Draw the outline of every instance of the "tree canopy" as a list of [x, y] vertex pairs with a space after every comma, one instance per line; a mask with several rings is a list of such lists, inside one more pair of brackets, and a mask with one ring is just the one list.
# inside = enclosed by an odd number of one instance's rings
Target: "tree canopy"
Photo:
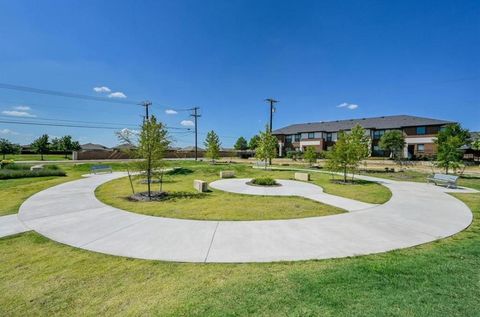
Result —
[[331, 151], [328, 152], [327, 168], [328, 168], [334, 171], [338, 171], [343, 173], [344, 182], [347, 182], [347, 175], [348, 171], [355, 172], [361, 160], [365, 159], [369, 154], [369, 138], [366, 136], [365, 131], [360, 125], [356, 125], [349, 133], [342, 131], [339, 133], [339, 137], [336, 143], [333, 147]]
[[406, 144], [404, 135], [402, 131], [398, 130], [394, 130], [390, 131], [386, 131], [379, 141], [379, 145], [381, 149], [390, 153], [390, 157], [396, 159], [400, 158], [403, 154], [403, 150]]
[[460, 124], [452, 124], [445, 126], [438, 134], [435, 143], [438, 147], [437, 156], [437, 162], [438, 166], [444, 168], [447, 175], [450, 168], [456, 169], [460, 166], [463, 157], [463, 153], [460, 149], [463, 145], [467, 144], [470, 134], [468, 130], [461, 127]]
[[2, 154], [4, 160], [7, 154], [15, 154], [20, 152], [20, 146], [17, 144], [15, 144], [6, 139], [2, 138], [0, 138], [0, 154]]
[[304, 160], [308, 162], [310, 166], [317, 162], [317, 158], [318, 156], [313, 146], [308, 146], [305, 151], [304, 156]]
[[44, 158], [43, 155], [48, 153], [50, 149], [49, 135], [45, 134], [39, 137], [40, 138], [35, 139], [31, 145], [34, 151], [39, 154], [41, 155], [41, 160], [45, 159]]
[[206, 148], [206, 152], [205, 154], [208, 159], [209, 157], [214, 164], [215, 160], [219, 158], [221, 143], [218, 135], [212, 130], [212, 131], [208, 132], [204, 144]]
[[239, 137], [236, 142], [234, 146], [234, 149], [239, 150], [246, 150], [248, 149], [248, 145], [247, 140], [243, 137]]
[[249, 141], [249, 142], [248, 146], [250, 150], [255, 150], [257, 148], [259, 140], [259, 136], [257, 135], [254, 135], [254, 137], [253, 135]]
[[[260, 131], [258, 138], [258, 142], [255, 155], [257, 159], [267, 162], [276, 156], [277, 144], [277, 138], [271, 134], [268, 128], [264, 132]], [[267, 164], [265, 164], [266, 169]]]

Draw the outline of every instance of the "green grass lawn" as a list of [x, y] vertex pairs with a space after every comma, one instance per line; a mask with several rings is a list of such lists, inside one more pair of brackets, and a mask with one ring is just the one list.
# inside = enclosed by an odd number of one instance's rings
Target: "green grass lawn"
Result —
[[[9, 160], [20, 161], [40, 161], [42, 157], [38, 154], [7, 154], [5, 158], [5, 159]], [[70, 160], [71, 158], [71, 154], [67, 155], [67, 158], [65, 158], [65, 155], [59, 154], [45, 154], [44, 156], [44, 160], [47, 161], [53, 161]], [[3, 160], [3, 155], [2, 158]]]
[[[127, 199], [132, 193], [128, 178], [117, 179], [102, 185], [96, 191], [97, 198], [107, 204], [129, 211], [156, 216], [195, 219], [222, 220], [248, 220], [271, 219], [283, 219], [330, 215], [344, 212], [341, 209], [300, 197], [282, 197], [245, 195], [229, 193], [213, 189], [210, 193], [198, 194], [193, 188], [193, 180], [198, 179], [210, 182], [219, 179], [219, 171], [224, 170], [235, 170], [236, 177], [241, 178], [270, 177], [277, 179], [293, 179], [294, 171], [267, 171], [255, 169], [245, 165], [214, 165], [198, 163], [194, 165], [189, 162], [174, 162], [192, 170], [192, 174], [166, 176], [162, 190], [172, 193], [187, 193], [189, 194], [172, 200], [147, 202], [134, 202]], [[312, 177], [312, 182], [321, 186], [329, 193], [373, 203], [383, 203], [391, 197], [391, 193], [387, 188], [377, 184], [368, 182], [360, 182], [354, 185], [341, 185], [330, 182], [330, 176], [316, 173]], [[134, 179], [134, 185], [135, 191], [146, 191], [146, 184], [140, 184], [138, 179]], [[153, 190], [159, 190], [159, 184], [153, 184]]]
[[[420, 171], [405, 170], [407, 171], [401, 172], [390, 173], [380, 172], [362, 172], [362, 175], [385, 178], [395, 180], [402, 181], [423, 182], [423, 183], [427, 182], [427, 177], [433, 173], [418, 172]], [[480, 190], [480, 176], [465, 175], [460, 177], [458, 181], [458, 185], [472, 188]]]
[[0, 316], [30, 316], [34, 315], [63, 316], [81, 315], [98, 316], [134, 315], [179, 316], [433, 316], [477, 316], [480, 309], [480, 194], [457, 194], [474, 212], [474, 222], [469, 228], [451, 238], [408, 249], [376, 255], [330, 260], [253, 264], [187, 264], [129, 259], [85, 251], [53, 242], [34, 233], [28, 233], [0, 239]]

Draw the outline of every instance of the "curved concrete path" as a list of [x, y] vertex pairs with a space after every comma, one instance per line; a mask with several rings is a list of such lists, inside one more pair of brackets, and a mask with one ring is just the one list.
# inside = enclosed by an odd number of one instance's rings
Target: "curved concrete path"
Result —
[[471, 192], [467, 190], [452, 190], [425, 184], [379, 180], [392, 191], [392, 199], [384, 204], [354, 212], [330, 216], [287, 220], [255, 221], [199, 221], [153, 217], [128, 212], [103, 204], [95, 198], [94, 191], [102, 183], [124, 176], [124, 172], [93, 176], [55, 186], [33, 195], [22, 204], [18, 218], [29, 228], [55, 241], [88, 250], [114, 255], [145, 259], [193, 262], [256, 262], [317, 259], [362, 255], [409, 247], [450, 236], [466, 228], [472, 222], [472, 214], [466, 205], [444, 192], [450, 191]]

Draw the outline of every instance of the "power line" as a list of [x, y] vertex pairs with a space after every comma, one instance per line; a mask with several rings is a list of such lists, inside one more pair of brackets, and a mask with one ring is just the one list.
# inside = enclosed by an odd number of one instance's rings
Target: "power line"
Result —
[[138, 102], [124, 100], [112, 99], [104, 97], [93, 96], [75, 93], [65, 92], [53, 90], [41, 89], [32, 87], [16, 85], [4, 83], [0, 83], [0, 88], [5, 89], [19, 91], [55, 96], [72, 98], [88, 100], [105, 102], [121, 104], [138, 105], [142, 103]]
[[[14, 120], [20, 120], [18, 119], [25, 120], [38, 120], [53, 121], [66, 122], [77, 123], [98, 124], [114, 125], [123, 126], [132, 126], [138, 127], [138, 125], [137, 124], [125, 123], [119, 123], [91, 121], [71, 120], [61, 119], [49, 118], [39, 117], [21, 118], [19, 117]], [[0, 117], [4, 118], [8, 118], [11, 119], [11, 116], [6, 116], [0, 115]]]

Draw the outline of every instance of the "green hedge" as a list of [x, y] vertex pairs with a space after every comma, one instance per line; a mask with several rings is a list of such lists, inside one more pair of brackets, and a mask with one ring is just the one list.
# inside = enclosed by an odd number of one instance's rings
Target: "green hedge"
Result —
[[265, 178], [256, 178], [251, 180], [251, 183], [255, 185], [264, 186], [274, 186], [279, 184], [273, 179], [268, 177], [263, 177]]
[[66, 176], [65, 172], [57, 167], [55, 168], [50, 168], [46, 167], [42, 170], [29, 171], [31, 170], [27, 169], [0, 169], [0, 179], [6, 179], [21, 178], [32, 177], [55, 176]]

